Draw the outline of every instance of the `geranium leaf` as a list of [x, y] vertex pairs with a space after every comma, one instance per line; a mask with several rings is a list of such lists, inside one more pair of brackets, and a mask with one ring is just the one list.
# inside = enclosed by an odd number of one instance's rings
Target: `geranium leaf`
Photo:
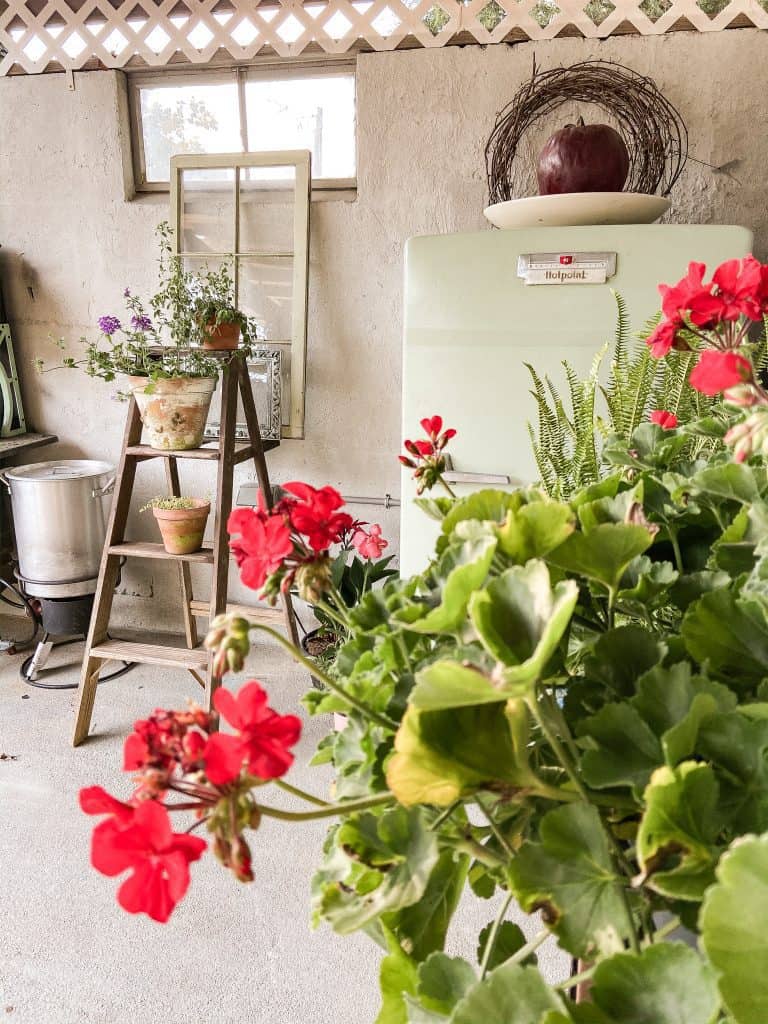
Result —
[[434, 952], [420, 965], [418, 971], [417, 996], [426, 1008], [449, 1016], [458, 1001], [477, 983], [478, 979], [474, 969], [468, 962], [459, 957], [450, 957], [441, 952]]
[[380, 967], [380, 987], [382, 995], [382, 1006], [374, 1024], [408, 1024], [407, 1008], [404, 999], [404, 994], [416, 992], [417, 976], [417, 965], [404, 951], [397, 939], [391, 932], [384, 928], [388, 954], [382, 959]]
[[508, 511], [504, 523], [498, 528], [499, 550], [521, 566], [533, 558], [540, 558], [561, 544], [574, 531], [574, 518], [571, 509], [566, 505], [560, 503], [547, 501], [536, 501]]
[[396, 613], [394, 619], [403, 623], [406, 628], [415, 632], [430, 634], [455, 631], [462, 625], [470, 597], [485, 582], [496, 547], [496, 540], [490, 536], [483, 536], [478, 539], [464, 541], [450, 546], [442, 557], [438, 566], [438, 572], [442, 579], [440, 603], [422, 618], [412, 622], [406, 621], [402, 613]]
[[422, 961], [431, 954], [443, 948], [447, 931], [464, 887], [469, 866], [469, 858], [464, 855], [455, 856], [451, 850], [442, 852], [430, 875], [424, 892], [418, 901], [398, 911], [382, 915], [382, 922], [394, 932], [415, 960]]
[[610, 953], [620, 948], [626, 935], [626, 916], [621, 881], [614, 871], [608, 842], [597, 810], [591, 805], [578, 803], [547, 812], [540, 821], [540, 842], [526, 841], [510, 864], [511, 885], [522, 907], [530, 913], [541, 908], [545, 922], [558, 937], [560, 945], [575, 956], [590, 958], [599, 952]]
[[768, 934], [765, 929], [768, 916], [768, 835], [750, 836], [737, 840], [722, 857], [717, 869], [717, 883], [706, 893], [700, 917], [701, 941], [709, 960], [720, 973], [719, 986], [722, 997], [736, 1024], [764, 1024], [768, 1019]]
[[417, 673], [415, 686], [409, 700], [414, 706], [424, 710], [433, 710], [482, 704], [503, 702], [508, 699], [508, 695], [500, 690], [486, 674], [474, 667], [453, 661], [441, 660], [428, 665]]
[[582, 754], [581, 765], [586, 782], [595, 789], [619, 786], [630, 786], [641, 792], [652, 773], [664, 760], [660, 741], [635, 708], [627, 703], [606, 704], [598, 713], [584, 720], [579, 727], [579, 736], [587, 738], [595, 746]]
[[[491, 970], [503, 963], [526, 944], [526, 937], [518, 925], [511, 921], [504, 921], [498, 929], [493, 950], [487, 966]], [[491, 921], [481, 932], [478, 940], [477, 959], [480, 964], [485, 956], [487, 943], [495, 923]], [[525, 962], [536, 963], [536, 956], [534, 952]]]
[[740, 833], [753, 831], [762, 832], [768, 829], [768, 719], [751, 720], [738, 712], [717, 715], [703, 724], [700, 730], [697, 743], [697, 753], [714, 764], [720, 780], [720, 803], [734, 829]]
[[442, 528], [444, 533], [450, 534], [460, 522], [467, 520], [488, 521], [501, 524], [505, 519], [508, 511], [520, 507], [525, 500], [524, 494], [518, 491], [508, 492], [495, 489], [485, 489], [474, 492], [454, 502], [451, 509], [445, 515]]
[[640, 824], [637, 839], [638, 859], [649, 886], [664, 895], [674, 899], [698, 901], [714, 878], [714, 868], [717, 858], [715, 841], [720, 825], [718, 810], [719, 789], [713, 770], [709, 765], [688, 761], [674, 769], [664, 766], [654, 773], [644, 795], [646, 809]]
[[713, 672], [725, 679], [737, 689], [745, 689], [755, 684], [768, 674], [768, 620], [765, 603], [760, 598], [740, 599], [728, 590], [721, 589], [706, 594], [686, 612], [681, 628], [681, 633], [687, 649], [693, 658], [700, 663], [706, 663]]
[[606, 523], [626, 523], [632, 507], [642, 502], [643, 492], [643, 481], [641, 480], [638, 484], [613, 496], [604, 496], [592, 501], [581, 503], [578, 508], [578, 516], [583, 532], [588, 533], [599, 525]]
[[450, 1024], [530, 1024], [540, 1024], [548, 1012], [564, 1012], [564, 1005], [561, 999], [544, 981], [536, 968], [505, 963], [489, 974], [458, 1002], [449, 1018]]
[[423, 895], [439, 855], [436, 836], [428, 827], [420, 810], [397, 807], [379, 816], [367, 813], [348, 818], [333, 834], [324, 863], [313, 879], [312, 892], [314, 921], [326, 920], [339, 934], [347, 934], [362, 927], [388, 911], [395, 911], [417, 902]]
[[575, 581], [564, 581], [551, 588], [549, 570], [543, 561], [531, 561], [525, 566], [512, 567], [497, 577], [484, 589], [475, 593], [469, 603], [469, 614], [481, 642], [488, 652], [505, 666], [503, 690], [508, 693], [523, 693], [533, 687], [557, 648], [570, 621], [578, 596], [578, 587]]
[[634, 696], [636, 681], [664, 658], [666, 649], [652, 633], [638, 626], [631, 625], [616, 628], [600, 636], [584, 664], [584, 673], [587, 678], [602, 683], [618, 696]]
[[748, 505], [759, 499], [760, 491], [754, 470], [747, 465], [734, 462], [728, 462], [700, 470], [691, 480], [689, 486], [690, 493], [700, 496], [711, 504], [713, 498], [731, 500]]
[[588, 533], [573, 533], [561, 545], [548, 555], [547, 561], [569, 572], [584, 576], [601, 584], [612, 591], [617, 591], [619, 583], [631, 561], [650, 547], [653, 539], [652, 533], [641, 525], [606, 523], [597, 526]]
[[454, 500], [449, 497], [422, 497], [414, 499], [414, 503], [430, 518], [442, 522], [454, 504]]
[[720, 1002], [714, 971], [694, 950], [683, 944], [664, 942], [650, 947], [639, 954], [621, 953], [601, 962], [595, 971], [590, 996], [613, 1024], [704, 1024], [713, 1024], [717, 1019]]
[[401, 803], [408, 806], [416, 804], [448, 805], [460, 797], [494, 781], [522, 787], [535, 782], [527, 763], [527, 723], [523, 701], [510, 701], [508, 706], [493, 704], [436, 711], [424, 711], [413, 706], [408, 708], [395, 738], [395, 752], [387, 764], [386, 776], [389, 787]]

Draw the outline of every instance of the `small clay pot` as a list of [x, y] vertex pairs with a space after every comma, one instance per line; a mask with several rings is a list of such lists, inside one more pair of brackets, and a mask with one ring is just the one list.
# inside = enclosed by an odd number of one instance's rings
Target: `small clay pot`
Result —
[[214, 319], [205, 324], [203, 339], [203, 348], [210, 350], [235, 350], [239, 347], [241, 327], [237, 322], [216, 324]]
[[182, 509], [153, 508], [153, 513], [160, 529], [165, 549], [169, 554], [188, 554], [198, 551], [202, 545], [206, 524], [210, 510], [210, 502], [200, 499], [189, 499], [195, 502], [194, 507]]

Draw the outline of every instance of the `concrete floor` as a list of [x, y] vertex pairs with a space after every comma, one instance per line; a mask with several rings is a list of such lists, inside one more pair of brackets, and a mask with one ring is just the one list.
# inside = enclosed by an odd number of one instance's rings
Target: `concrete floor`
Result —
[[[118, 796], [129, 795], [130, 783], [120, 770], [122, 742], [133, 721], [158, 706], [180, 707], [200, 693], [189, 675], [144, 666], [99, 688], [90, 741], [76, 750], [70, 745], [76, 691], [34, 690], [20, 681], [17, 670], [23, 658], [0, 655], [0, 754], [0, 851], [0, 1020], [18, 1024], [234, 1024], [373, 1024], [378, 1010], [378, 949], [363, 934], [340, 938], [325, 926], [312, 932], [309, 922], [309, 885], [319, 859], [325, 825], [291, 826], [268, 820], [252, 840], [255, 883], [241, 886], [208, 854], [192, 867], [191, 889], [166, 926], [122, 912], [114, 899], [118, 881], [98, 875], [89, 865], [89, 839], [94, 820], [79, 812], [76, 795], [81, 786], [99, 784]], [[295, 712], [309, 679], [275, 646], [259, 646], [235, 685], [255, 676], [264, 683], [277, 710]], [[327, 768], [310, 768], [307, 763], [330, 720], [307, 720], [290, 780], [318, 794], [326, 793], [333, 773]], [[471, 901], [451, 938], [451, 951], [472, 955], [479, 930], [494, 916], [494, 902]], [[65, 652], [71, 666], [54, 681], [76, 680], [79, 646]], [[547, 959], [557, 977], [564, 977], [564, 958], [551, 949]], [[540, 926], [529, 920], [524, 929], [532, 935]]]

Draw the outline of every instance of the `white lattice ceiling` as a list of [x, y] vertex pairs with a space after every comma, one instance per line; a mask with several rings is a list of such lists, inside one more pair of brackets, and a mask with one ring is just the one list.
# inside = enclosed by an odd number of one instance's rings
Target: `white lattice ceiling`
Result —
[[150, 0], [0, 0], [0, 47], [6, 51], [0, 62], [0, 75], [92, 67], [159, 66], [187, 62], [203, 64], [216, 57], [247, 61], [264, 52], [289, 57], [313, 50], [336, 54], [358, 49], [390, 50], [402, 45], [442, 46], [455, 41], [485, 43], [510, 39], [548, 39], [564, 33], [603, 38], [617, 31], [657, 35], [680, 27], [701, 31], [716, 31], [738, 24], [768, 28], [768, 0], [465, 0], [307, 0]]

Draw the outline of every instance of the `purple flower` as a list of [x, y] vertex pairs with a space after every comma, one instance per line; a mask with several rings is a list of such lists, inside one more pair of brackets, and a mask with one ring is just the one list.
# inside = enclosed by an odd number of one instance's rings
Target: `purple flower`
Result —
[[111, 336], [121, 329], [121, 323], [115, 316], [103, 316], [99, 318], [98, 323], [99, 328], [104, 335]]
[[137, 331], [147, 331], [152, 329], [152, 322], [149, 316], [145, 314], [140, 314], [131, 316], [131, 326]]
[[123, 294], [126, 299], [131, 297], [131, 293], [130, 288], [126, 287]]

